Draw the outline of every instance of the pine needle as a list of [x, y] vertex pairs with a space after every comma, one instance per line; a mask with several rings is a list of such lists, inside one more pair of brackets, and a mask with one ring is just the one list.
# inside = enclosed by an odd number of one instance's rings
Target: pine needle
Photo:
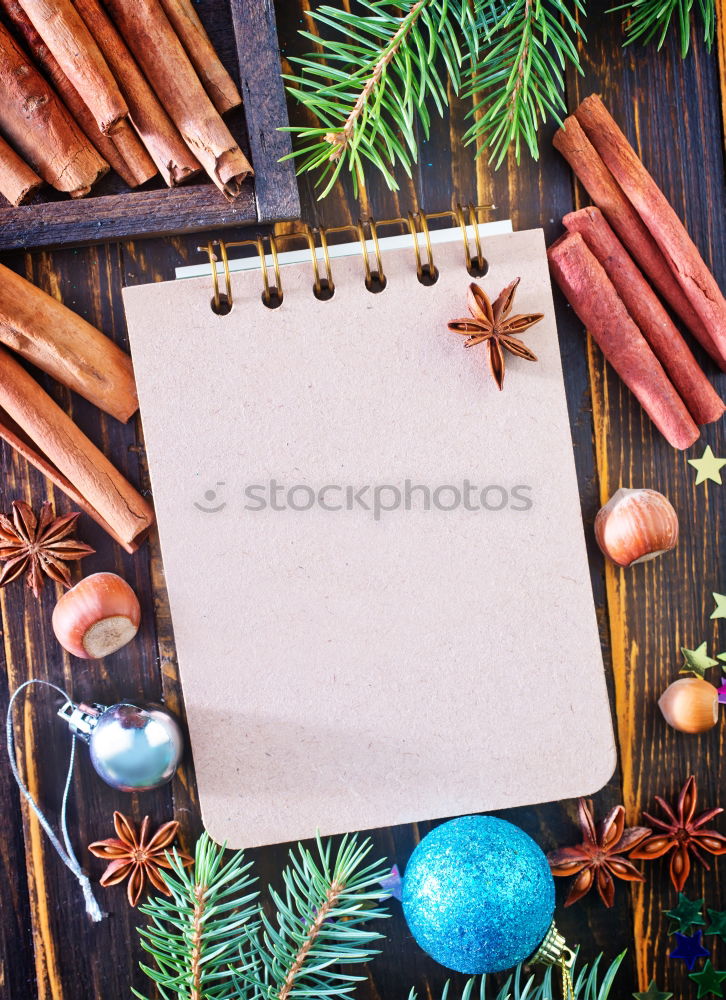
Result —
[[[687, 55], [690, 45], [694, 0], [633, 0], [629, 3], [612, 8], [613, 11], [627, 10], [628, 14], [625, 21], [626, 45], [640, 40], [645, 44], [657, 38], [657, 49], [661, 48], [674, 22], [678, 35], [680, 53], [683, 58]], [[698, 14], [703, 25], [704, 38], [708, 51], [711, 51], [715, 35], [716, 16], [715, 0], [698, 0], [697, 5]]]
[[[494, 992], [489, 991], [487, 977], [469, 979], [460, 995], [460, 1000], [549, 1000], [558, 994], [553, 978], [560, 972], [550, 965], [538, 985], [535, 974], [525, 978], [523, 965], [519, 965], [498, 991]], [[586, 964], [576, 973], [574, 962], [571, 968], [574, 982], [574, 1000], [608, 1000], [613, 987], [615, 978], [626, 953], [622, 952], [610, 965], [600, 979], [601, 954], [589, 968]], [[450, 991], [450, 983], [447, 982], [439, 1000], [455, 1000]], [[407, 1000], [418, 1000], [418, 994], [412, 989]]]
[[[231, 965], [238, 962], [239, 951], [258, 921], [257, 893], [251, 889], [254, 881], [240, 851], [224, 862], [224, 848], [216, 846], [204, 833], [197, 842], [193, 867], [185, 869], [175, 853], [168, 855], [173, 873], [165, 872], [165, 881], [171, 892], [171, 898], [155, 897], [138, 909], [149, 918], [148, 927], [139, 928], [142, 948], [154, 959], [155, 967], [144, 964], [140, 967], [156, 985], [161, 1000], [228, 1000], [236, 975]], [[134, 995], [144, 1000], [143, 994], [133, 990]]]
[[478, 46], [475, 18], [468, 0], [360, 0], [361, 15], [349, 13], [343, 8], [322, 6], [309, 14], [325, 37], [302, 31], [301, 36], [318, 45], [318, 50], [291, 61], [300, 71], [286, 77], [289, 92], [317, 119], [317, 127], [290, 126], [298, 147], [291, 156], [298, 158], [298, 173], [317, 172], [322, 198], [329, 192], [344, 169], [351, 173], [356, 194], [368, 168], [379, 170], [392, 190], [398, 187], [392, 170], [399, 164], [409, 176], [416, 158], [420, 132], [425, 140], [430, 133], [429, 101], [439, 115], [448, 104], [447, 85], [457, 93], [461, 86], [463, 66]]
[[518, 164], [525, 145], [534, 159], [538, 158], [537, 128], [550, 117], [561, 123], [566, 111], [564, 97], [566, 68], [568, 64], [582, 73], [577, 46], [578, 40], [586, 38], [576, 18], [585, 11], [580, 0], [535, 0], [515, 0], [499, 10], [486, 7], [481, 10], [479, 27], [487, 42], [482, 44], [464, 95], [473, 98], [475, 103], [469, 115], [475, 120], [463, 138], [466, 143], [477, 143], [479, 156], [488, 149], [490, 162], [499, 167], [512, 146]]
[[240, 971], [239, 1000], [301, 1000], [305, 998], [346, 998], [364, 977], [341, 971], [340, 966], [364, 963], [377, 953], [371, 946], [383, 936], [365, 926], [372, 920], [389, 916], [379, 904], [386, 895], [380, 885], [391, 869], [380, 862], [372, 865], [366, 861], [372, 846], [369, 841], [360, 843], [356, 837], [345, 837], [333, 857], [332, 844], [318, 841], [317, 857], [301, 846], [291, 852], [289, 865], [283, 872], [284, 894], [269, 890], [276, 913], [274, 921], [260, 911], [261, 929], [251, 936], [245, 964]]

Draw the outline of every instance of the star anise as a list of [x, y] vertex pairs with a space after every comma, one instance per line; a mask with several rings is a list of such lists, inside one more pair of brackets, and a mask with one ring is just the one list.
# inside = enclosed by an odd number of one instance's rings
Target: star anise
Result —
[[543, 318], [543, 314], [522, 314], [510, 316], [520, 278], [516, 278], [499, 295], [493, 304], [481, 287], [475, 283], [470, 284], [467, 295], [467, 304], [472, 317], [452, 320], [448, 325], [448, 330], [469, 336], [464, 347], [472, 347], [484, 342], [486, 346], [490, 370], [500, 390], [503, 388], [505, 372], [505, 350], [525, 360], [536, 361], [536, 355], [514, 334], [520, 334]]
[[[118, 885], [128, 877], [127, 895], [130, 906], [135, 907], [139, 900], [147, 880], [159, 891], [166, 895], [172, 895], [160, 870], [172, 868], [166, 854], [177, 834], [179, 823], [175, 821], [164, 823], [151, 838], [149, 832], [150, 819], [145, 815], [138, 836], [132, 821], [119, 812], [114, 812], [114, 824], [117, 837], [89, 844], [88, 850], [95, 856], [110, 861], [100, 880], [102, 886]], [[177, 855], [185, 867], [193, 864], [193, 859], [187, 855], [177, 851]]]
[[658, 829], [628, 855], [634, 859], [653, 860], [673, 851], [670, 858], [670, 876], [676, 891], [681, 892], [685, 885], [691, 869], [691, 854], [698, 859], [706, 870], [711, 870], [702, 853], [704, 851], [713, 855], [726, 854], [726, 837], [705, 825], [724, 810], [720, 807], [715, 807], [695, 816], [697, 797], [697, 786], [695, 777], [691, 776], [681, 790], [675, 810], [658, 795], [655, 800], [667, 817], [666, 822], [644, 812], [643, 817]]
[[570, 906], [587, 894], [594, 884], [606, 907], [612, 907], [614, 902], [615, 885], [613, 877], [632, 882], [644, 882], [644, 876], [628, 861], [621, 856], [633, 848], [651, 834], [651, 830], [643, 827], [625, 828], [625, 811], [622, 805], [614, 807], [598, 827], [595, 823], [591, 803], [581, 798], [578, 804], [579, 821], [584, 841], [576, 846], [557, 849], [547, 854], [552, 873], [556, 876], [576, 875], [564, 906]]
[[54, 518], [52, 505], [48, 502], [44, 503], [37, 518], [30, 506], [22, 501], [12, 501], [12, 518], [0, 513], [0, 562], [4, 563], [0, 572], [0, 587], [11, 582], [27, 571], [27, 585], [37, 599], [43, 586], [43, 574], [66, 587], [72, 587], [69, 569], [65, 563], [82, 559], [96, 550], [70, 537], [73, 533], [79, 516], [78, 512]]

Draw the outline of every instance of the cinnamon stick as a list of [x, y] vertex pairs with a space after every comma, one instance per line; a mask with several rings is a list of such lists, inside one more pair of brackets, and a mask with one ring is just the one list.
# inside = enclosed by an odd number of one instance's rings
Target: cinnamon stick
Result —
[[111, 415], [124, 422], [139, 409], [131, 360], [113, 341], [68, 308], [5, 266], [0, 265], [0, 340], [37, 366]]
[[[115, 154], [109, 162], [130, 188], [135, 188], [156, 176], [159, 171], [128, 120], [123, 120], [117, 127], [112, 136], [108, 138], [114, 148]], [[98, 133], [104, 138], [103, 133]]]
[[675, 278], [659, 247], [604, 163], [583, 130], [575, 115], [566, 118], [563, 127], [555, 133], [553, 144], [567, 161], [575, 174], [636, 262], [660, 294], [722, 369], [726, 371], [726, 357], [721, 355], [709, 333]]
[[49, 85], [26, 57], [4, 26], [0, 23], [0, 129], [15, 149], [45, 181], [58, 190], [69, 193], [73, 197], [81, 197], [89, 192], [93, 183], [108, 170], [108, 165], [93, 148]]
[[0, 0], [0, 5], [38, 66], [42, 69], [78, 125], [98, 152], [123, 179], [131, 187], [136, 187], [153, 177], [158, 171], [126, 120], [119, 122], [112, 138], [101, 132], [92, 113], [63, 71], [56, 59], [25, 13], [18, 0]]
[[582, 102], [575, 112], [577, 119], [604, 162], [658, 245], [681, 288], [704, 325], [722, 357], [726, 357], [726, 301], [715, 279], [670, 203], [647, 170], [624, 134], [597, 95], [591, 95]]
[[600, 347], [605, 357], [637, 399], [655, 425], [673, 447], [685, 450], [699, 438], [699, 430], [661, 365], [634, 322], [602, 266], [590, 251], [579, 232], [565, 235], [548, 249], [548, 258], [553, 276], [577, 314]]
[[696, 423], [702, 425], [716, 421], [724, 414], [726, 406], [704, 374], [674, 323], [598, 208], [591, 206], [568, 214], [562, 219], [568, 231], [580, 233], [589, 249], [603, 267], [628, 311], [662, 365]]
[[136, 545], [155, 519], [151, 507], [29, 374], [8, 352], [0, 347], [0, 408], [18, 427], [38, 452], [73, 486], [112, 529], [116, 537], [126, 546]]
[[137, 550], [144, 534], [139, 535], [131, 542], [125, 542], [117, 534], [114, 529], [79, 492], [67, 478], [59, 472], [45, 456], [38, 450], [30, 439], [7, 414], [0, 410], [0, 439], [4, 440], [23, 458], [44, 474], [50, 481], [67, 495], [73, 503], [92, 518], [116, 541], [132, 554]]
[[220, 115], [242, 104], [242, 99], [232, 78], [222, 63], [193, 5], [191, 0], [161, 0], [161, 4], [168, 18], [176, 32], [209, 97]]
[[240, 193], [243, 180], [253, 172], [251, 166], [211, 102], [158, 0], [105, 0], [105, 5], [163, 105], [179, 130], [183, 138], [214, 182], [227, 198], [232, 199]]
[[112, 133], [117, 124], [128, 116], [128, 108], [112, 74], [92, 36], [69, 0], [20, 0], [22, 8], [58, 62], [63, 71], [91, 111], [101, 132]]
[[140, 138], [167, 184], [172, 187], [181, 184], [197, 174], [201, 169], [199, 162], [186, 145], [176, 127], [166, 113], [117, 30], [97, 0], [73, 0], [74, 6], [85, 22], [116, 78], [129, 108], [129, 116]]
[[26, 164], [4, 140], [0, 137], [0, 192], [10, 204], [17, 206], [28, 200], [42, 184], [42, 180], [31, 167]]

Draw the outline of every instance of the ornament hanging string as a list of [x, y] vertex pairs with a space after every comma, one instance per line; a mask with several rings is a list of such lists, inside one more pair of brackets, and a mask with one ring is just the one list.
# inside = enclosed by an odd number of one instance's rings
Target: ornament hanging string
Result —
[[563, 1000], [575, 1000], [574, 987], [567, 956], [564, 951], [560, 956], [560, 963], [562, 975], [562, 986]]
[[10, 698], [6, 718], [6, 740], [9, 762], [14, 777], [22, 794], [37, 817], [39, 822], [62, 861], [77, 879], [82, 889], [86, 905], [86, 911], [94, 923], [102, 920], [104, 916], [92, 892], [90, 881], [81, 868], [70, 841], [67, 825], [67, 808], [75, 759], [77, 735], [73, 733], [68, 767], [60, 812], [60, 825], [63, 840], [62, 844], [35, 800], [21, 778], [17, 761], [13, 724], [13, 708], [16, 698], [31, 685], [36, 684], [45, 686], [59, 693], [70, 705], [73, 701], [65, 691], [53, 683], [40, 679], [32, 678], [19, 686]]

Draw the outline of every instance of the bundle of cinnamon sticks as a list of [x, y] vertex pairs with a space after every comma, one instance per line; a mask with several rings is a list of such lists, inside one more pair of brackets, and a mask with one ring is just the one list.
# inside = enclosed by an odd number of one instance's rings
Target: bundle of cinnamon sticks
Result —
[[12, 354], [8, 347], [118, 420], [125, 422], [139, 409], [130, 358], [105, 335], [55, 299], [0, 264], [0, 355], [0, 437], [40, 470], [128, 551], [134, 552], [154, 520], [153, 510], [138, 492], [81, 431]]
[[690, 447], [700, 435], [699, 427], [720, 419], [726, 407], [705, 375], [663, 303], [681, 320], [722, 370], [726, 371], [726, 300], [680, 220], [597, 95], [586, 98], [555, 135], [554, 142], [596, 204], [564, 216], [565, 234], [547, 250], [554, 278], [606, 357], [669, 443], [680, 450]]
[[132, 189], [160, 173], [167, 185], [175, 187], [204, 170], [228, 200], [238, 195], [251, 166], [221, 116], [242, 103], [237, 87], [218, 57], [191, 0], [5, 0], [0, 1], [0, 171], [0, 193], [14, 206], [28, 201], [44, 182], [74, 198], [87, 195], [96, 181], [113, 168]]

